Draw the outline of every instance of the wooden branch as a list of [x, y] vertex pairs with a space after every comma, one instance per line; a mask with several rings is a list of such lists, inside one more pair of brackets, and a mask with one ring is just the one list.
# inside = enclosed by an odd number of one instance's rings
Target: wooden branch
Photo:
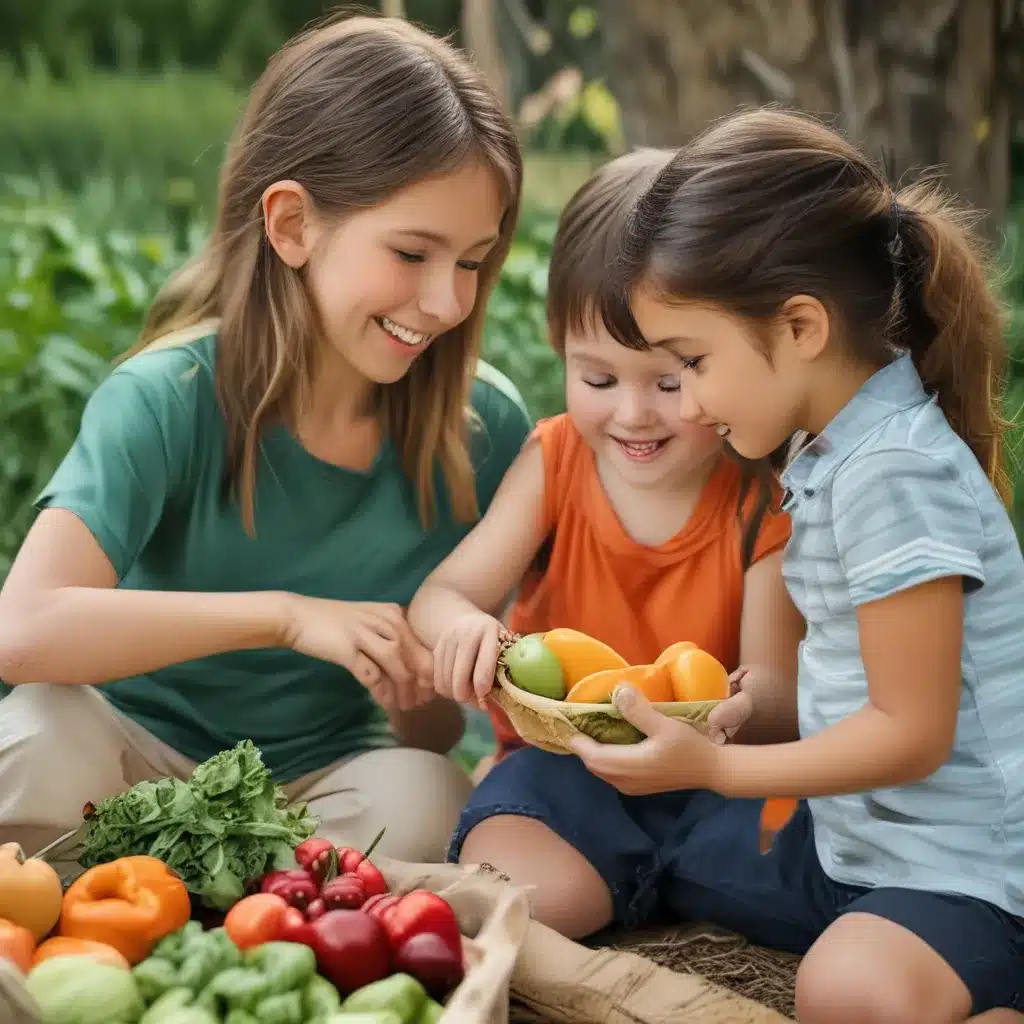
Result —
[[745, 46], [739, 53], [739, 63], [753, 75], [772, 98], [782, 103], [791, 104], [796, 97], [796, 87], [792, 78], [780, 69], [772, 65], [759, 54]]
[[523, 0], [503, 0], [505, 8], [513, 24], [533, 56], [542, 56], [548, 53], [552, 44], [551, 34], [545, 26], [534, 20]]
[[860, 130], [860, 121], [856, 98], [852, 58], [849, 47], [846, 30], [846, 9], [845, 0], [825, 0], [824, 26], [828, 50], [835, 75], [843, 127], [850, 138], [856, 145]]
[[473, 56], [501, 103], [508, 109], [509, 103], [509, 86], [506, 65], [497, 32], [495, 4], [498, 0], [463, 0], [461, 26], [466, 48]]

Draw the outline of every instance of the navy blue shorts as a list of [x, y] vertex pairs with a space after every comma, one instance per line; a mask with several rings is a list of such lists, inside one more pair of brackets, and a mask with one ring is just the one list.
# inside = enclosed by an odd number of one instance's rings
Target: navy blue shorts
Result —
[[488, 816], [519, 815], [537, 819], [577, 849], [597, 870], [611, 891], [616, 922], [629, 927], [668, 913], [677, 919], [712, 922], [741, 934], [757, 944], [803, 954], [838, 916], [852, 911], [868, 913], [896, 922], [920, 937], [952, 966], [972, 994], [974, 1014], [996, 1007], [1024, 1008], [1024, 921], [976, 898], [900, 888], [868, 888], [837, 883], [824, 873], [816, 853], [810, 811], [803, 802], [766, 853], [760, 851], [761, 800], [730, 800], [706, 791], [677, 792], [629, 798], [587, 771], [579, 758], [528, 748], [513, 752], [495, 766], [474, 791], [463, 812], [448, 855], [456, 861], [466, 834]]

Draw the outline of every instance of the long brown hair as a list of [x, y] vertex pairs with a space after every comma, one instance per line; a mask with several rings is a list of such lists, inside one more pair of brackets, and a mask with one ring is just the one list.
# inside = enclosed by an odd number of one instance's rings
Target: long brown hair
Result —
[[174, 276], [155, 299], [134, 354], [169, 334], [213, 320], [218, 324], [216, 391], [227, 430], [227, 483], [239, 497], [246, 530], [253, 533], [255, 475], [261, 429], [273, 421], [295, 422], [307, 399], [318, 340], [317, 320], [303, 275], [282, 263], [265, 237], [261, 195], [275, 180], [294, 179], [306, 189], [318, 211], [334, 216], [377, 205], [405, 187], [478, 158], [493, 170], [504, 192], [505, 209], [499, 239], [480, 268], [476, 303], [468, 319], [431, 345], [400, 382], [379, 389], [381, 421], [416, 489], [420, 517], [427, 526], [436, 512], [435, 468], [441, 466], [455, 518], [470, 522], [478, 513], [466, 434], [469, 393], [479, 350], [486, 302], [507, 252], [519, 211], [523, 160], [513, 124], [473, 63], [453, 47], [401, 19], [360, 16], [327, 21], [300, 34], [275, 54], [252, 90], [246, 110], [234, 134], [221, 173], [216, 224], [204, 250]]
[[766, 109], [737, 113], [717, 123], [687, 146], [664, 168], [634, 208], [619, 258], [602, 294], [602, 315], [610, 332], [626, 346], [647, 347], [629, 309], [634, 287], [645, 279], [667, 297], [712, 304], [763, 328], [791, 296], [805, 294], [818, 298], [833, 315], [841, 342], [854, 354], [881, 367], [901, 350], [908, 350], [927, 390], [934, 393], [949, 423], [970, 447], [1005, 502], [1010, 500], [1010, 484], [1003, 458], [1004, 436], [1009, 425], [1002, 412], [1002, 375], [1006, 356], [1001, 307], [989, 283], [989, 255], [970, 227], [974, 213], [948, 196], [934, 179], [925, 178], [897, 192], [858, 149], [809, 115]]
[[[608, 272], [621, 248], [633, 207], [674, 157], [675, 149], [639, 148], [603, 164], [572, 196], [560, 215], [549, 266], [547, 309], [549, 336], [553, 347], [564, 359], [566, 334], [584, 332], [600, 321], [600, 298]], [[740, 464], [741, 476], [737, 513], [741, 528], [740, 558], [744, 571], [750, 566], [762, 521], [771, 504], [776, 473], [771, 460], [744, 460], [726, 444], [726, 453]], [[757, 493], [752, 502], [748, 499], [754, 487]]]

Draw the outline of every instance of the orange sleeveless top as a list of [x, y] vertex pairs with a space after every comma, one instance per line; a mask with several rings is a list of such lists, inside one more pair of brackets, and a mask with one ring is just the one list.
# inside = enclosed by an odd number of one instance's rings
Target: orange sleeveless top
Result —
[[[521, 635], [561, 627], [575, 628], [611, 646], [631, 664], [650, 664], [672, 642], [688, 639], [713, 654], [730, 672], [737, 667], [744, 582], [741, 549], [743, 527], [737, 513], [742, 474], [736, 462], [723, 457], [705, 486], [687, 523], [677, 535], [655, 548], [634, 542], [621, 524], [601, 485], [593, 453], [566, 413], [540, 422], [534, 430], [542, 446], [545, 480], [544, 518], [548, 531], [546, 567], [532, 569], [523, 581], [508, 626]], [[790, 535], [789, 517], [768, 511], [764, 516], [753, 552], [754, 562], [784, 547]], [[493, 706], [490, 713], [498, 744], [497, 758], [523, 744], [503, 713]], [[756, 488], [751, 488], [745, 514], [756, 501]]]

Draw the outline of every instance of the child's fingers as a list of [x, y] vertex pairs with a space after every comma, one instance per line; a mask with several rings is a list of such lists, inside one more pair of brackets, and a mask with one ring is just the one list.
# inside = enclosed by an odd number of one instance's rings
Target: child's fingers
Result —
[[753, 709], [753, 703], [750, 695], [744, 692], [739, 692], [713, 709], [708, 718], [707, 725], [707, 736], [713, 743], [722, 744], [733, 737], [739, 729], [751, 716]]
[[745, 666], [740, 666], [728, 677], [729, 685], [729, 692], [731, 696], [741, 692], [742, 684], [745, 678], [749, 673], [749, 669]]
[[463, 634], [457, 639], [455, 656], [452, 674], [452, 684], [453, 698], [460, 703], [468, 703], [474, 700], [473, 685], [473, 672], [476, 660], [479, 644], [476, 636]]
[[474, 691], [478, 702], [483, 706], [484, 699], [493, 687], [494, 677], [499, 651], [499, 640], [497, 622], [492, 628], [488, 628], [481, 638], [480, 644], [474, 669], [473, 682]]
[[451, 681], [454, 662], [453, 642], [450, 637], [443, 636], [435, 649], [433, 663], [434, 689], [441, 696], [450, 700], [453, 696]]

